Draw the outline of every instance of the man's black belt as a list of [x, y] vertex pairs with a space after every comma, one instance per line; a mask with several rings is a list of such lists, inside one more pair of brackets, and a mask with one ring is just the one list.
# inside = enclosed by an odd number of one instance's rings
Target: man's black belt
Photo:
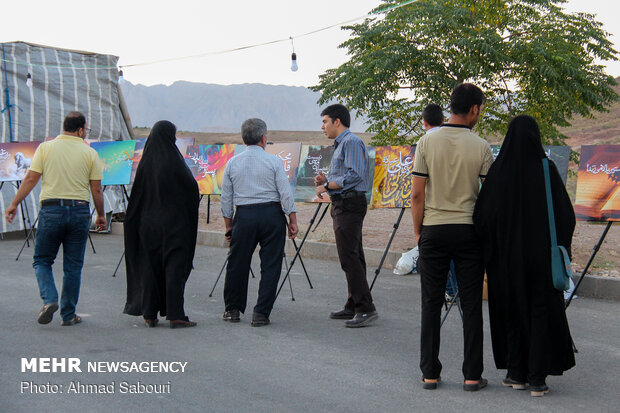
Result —
[[41, 201], [41, 206], [89, 206], [89, 201], [82, 200], [66, 199], [47, 199]]
[[280, 204], [282, 203], [273, 201], [273, 202], [256, 203], [254, 204], [237, 205], [237, 208], [251, 208], [268, 206], [275, 205], [282, 205]]
[[329, 198], [333, 201], [339, 201], [343, 199], [353, 198], [361, 196], [365, 196], [365, 192], [363, 191], [347, 191], [347, 192], [331, 194]]

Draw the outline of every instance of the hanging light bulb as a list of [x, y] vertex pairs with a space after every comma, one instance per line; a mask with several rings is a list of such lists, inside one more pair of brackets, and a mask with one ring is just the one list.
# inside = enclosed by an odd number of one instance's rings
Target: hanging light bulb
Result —
[[291, 71], [295, 72], [298, 70], [297, 57], [296, 52], [295, 54], [293, 39], [292, 37], [289, 37], [291, 41], [292, 48], [292, 52], [291, 59], [292, 60], [291, 65]]
[[33, 84], [31, 73], [27, 73], [26, 79], [26, 83], [27, 87], [32, 88]]
[[291, 56], [292, 61], [291, 65], [291, 69], [294, 73], [295, 72], [298, 70], [298, 67], [296, 53], [293, 52]]

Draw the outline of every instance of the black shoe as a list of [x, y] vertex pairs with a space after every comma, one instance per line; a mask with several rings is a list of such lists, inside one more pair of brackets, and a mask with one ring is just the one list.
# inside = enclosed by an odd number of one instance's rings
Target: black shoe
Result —
[[423, 386], [422, 384], [423, 389], [428, 390], [433, 390], [437, 389], [438, 386], [441, 381], [441, 377], [438, 378], [436, 382], [428, 382], [425, 380], [429, 380], [423, 377], [422, 380]]
[[38, 321], [39, 324], [47, 324], [51, 322], [53, 318], [53, 314], [57, 311], [59, 307], [57, 303], [49, 303], [44, 305], [40, 311], [37, 322]]
[[483, 378], [479, 378], [481, 379], [476, 383], [472, 384], [463, 384], [463, 390], [466, 391], [477, 391], [482, 389], [486, 387], [488, 383], [488, 380]]
[[549, 392], [549, 387], [545, 384], [537, 386], [530, 386], [530, 392], [532, 397], [541, 397], [545, 394]]
[[352, 319], [355, 315], [355, 312], [346, 308], [338, 311], [331, 312], [329, 316], [332, 319], [343, 319], [348, 320]]
[[145, 321], [145, 325], [149, 328], [154, 328], [158, 326], [159, 320], [156, 318], [151, 319], [147, 318], [145, 318], [144, 321]]
[[368, 325], [378, 318], [378, 313], [375, 311], [365, 313], [356, 313], [354, 317], [350, 320], [345, 321], [345, 327], [355, 328], [364, 327]]
[[505, 376], [507, 377], [502, 381], [502, 385], [508, 387], [512, 387], [513, 389], [520, 390], [524, 390], [528, 387], [526, 382], [520, 382], [509, 377], [510, 376]]
[[225, 311], [222, 317], [222, 320], [234, 323], [236, 323], [240, 321], [240, 311], [236, 309], [231, 309], [233, 310]]
[[186, 316], [186, 319], [172, 320], [170, 320], [169, 325], [171, 329], [184, 328], [194, 327], [197, 326], [197, 322], [190, 321]]
[[253, 313], [252, 322], [251, 321], [251, 326], [256, 327], [265, 326], [271, 323], [268, 317], [263, 314], [257, 313]]

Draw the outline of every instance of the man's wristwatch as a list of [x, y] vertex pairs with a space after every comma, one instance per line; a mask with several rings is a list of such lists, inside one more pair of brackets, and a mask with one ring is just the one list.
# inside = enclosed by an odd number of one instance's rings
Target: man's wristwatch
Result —
[[326, 181], [323, 185], [326, 190], [329, 190], [329, 181]]

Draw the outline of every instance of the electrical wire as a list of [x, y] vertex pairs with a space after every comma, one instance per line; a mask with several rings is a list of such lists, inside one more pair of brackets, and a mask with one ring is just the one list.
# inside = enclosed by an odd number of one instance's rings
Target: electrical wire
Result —
[[[119, 69], [157, 64], [184, 60], [195, 59], [209, 56], [225, 54], [279, 43], [286, 42], [292, 39], [306, 37], [332, 28], [349, 24], [372, 16], [373, 15], [385, 13], [411, 4], [420, 0], [407, 0], [400, 3], [384, 7], [368, 13], [364, 15], [297, 35], [270, 41], [221, 50], [185, 56], [154, 60], [118, 66]], [[37, 64], [0, 58], [3, 62], [25, 66], [65, 69], [89, 70], [92, 69], [117, 69], [117, 66], [112, 66], [107, 65], [103, 66], [52, 65], [42, 64]]]

